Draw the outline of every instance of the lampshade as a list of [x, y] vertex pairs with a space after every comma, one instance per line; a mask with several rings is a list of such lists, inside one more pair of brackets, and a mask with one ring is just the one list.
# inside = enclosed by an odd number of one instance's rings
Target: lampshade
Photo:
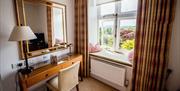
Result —
[[9, 41], [21, 41], [35, 39], [37, 38], [35, 34], [33, 32], [29, 26], [19, 26], [15, 27], [10, 36]]

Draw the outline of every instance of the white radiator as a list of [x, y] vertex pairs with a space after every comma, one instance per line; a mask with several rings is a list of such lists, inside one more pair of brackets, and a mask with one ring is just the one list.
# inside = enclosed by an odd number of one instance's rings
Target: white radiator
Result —
[[[107, 83], [105, 84], [108, 84], [118, 89], [117, 87], [122, 86], [120, 87], [124, 87], [125, 77], [126, 69], [120, 66], [115, 65], [108, 63], [104, 62], [100, 60], [92, 59], [91, 57], [91, 75], [93, 75], [103, 79], [107, 80]], [[112, 84], [109, 84], [109, 82], [112, 83]], [[117, 86], [114, 86], [115, 84]], [[112, 85], [113, 83], [114, 85]]]

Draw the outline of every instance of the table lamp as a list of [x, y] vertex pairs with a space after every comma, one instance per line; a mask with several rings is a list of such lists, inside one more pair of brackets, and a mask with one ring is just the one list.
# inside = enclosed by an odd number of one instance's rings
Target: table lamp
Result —
[[23, 45], [23, 50], [24, 54], [25, 64], [26, 67], [23, 69], [21, 69], [21, 73], [24, 74], [29, 74], [30, 73], [32, 69], [29, 67], [28, 62], [27, 51], [26, 46], [26, 42], [27, 40], [36, 39], [37, 38], [35, 34], [33, 32], [29, 26], [18, 26], [16, 27], [15, 27], [10, 36], [9, 41], [20, 41], [24, 42]]

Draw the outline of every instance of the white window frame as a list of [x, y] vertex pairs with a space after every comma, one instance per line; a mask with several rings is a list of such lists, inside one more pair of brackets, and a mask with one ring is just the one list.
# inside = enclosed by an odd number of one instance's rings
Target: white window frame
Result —
[[[101, 20], [103, 22], [104, 21], [105, 22], [105, 21], [115, 21], [115, 19], [114, 18], [105, 19]], [[115, 26], [113, 26], [113, 35], [115, 35], [116, 32], [115, 32]], [[115, 38], [113, 39], [113, 46], [112, 46], [113, 48], [115, 47]], [[102, 42], [103, 41], [103, 37], [100, 38]], [[114, 22], [114, 25], [115, 25], [115, 22]], [[101, 31], [103, 31], [102, 29]], [[103, 29], [103, 28], [100, 28]], [[100, 36], [97, 36], [100, 37]], [[100, 33], [98, 32], [98, 33]], [[98, 23], [99, 24], [99, 23]], [[99, 34], [98, 34], [99, 35]], [[98, 38], [99, 39], [99, 38]]]
[[[120, 30], [120, 20], [136, 19], [137, 12], [136, 10], [132, 11], [124, 12], [119, 11], [121, 10], [121, 3], [122, 2], [118, 1], [116, 2], [115, 3], [115, 14], [110, 14], [102, 16], [101, 15], [101, 10], [99, 6], [97, 8], [97, 20], [98, 18], [97, 22], [98, 21], [97, 25], [98, 27], [97, 26], [98, 30], [97, 28], [98, 32], [100, 30], [99, 23], [100, 19], [102, 22], [102, 20], [111, 19], [115, 19], [114, 24], [115, 24], [114, 27], [114, 34], [113, 47], [113, 51], [121, 52], [124, 51], [124, 49], [123, 51], [120, 47], [119, 49], [119, 44], [120, 36], [118, 34], [121, 32], [117, 30]], [[98, 39], [100, 39], [99, 37], [101, 36], [98, 36]], [[101, 41], [99, 40], [98, 40], [99, 42]], [[102, 42], [102, 37], [101, 40]], [[99, 33], [98, 35], [100, 35]]]

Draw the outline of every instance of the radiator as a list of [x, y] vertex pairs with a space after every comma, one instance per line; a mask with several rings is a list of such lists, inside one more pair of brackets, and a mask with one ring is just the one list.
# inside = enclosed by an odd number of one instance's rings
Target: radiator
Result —
[[117, 88], [118, 90], [118, 87], [124, 87], [126, 70], [125, 68], [120, 66], [111, 64], [100, 60], [94, 59], [91, 58], [91, 75], [92, 75], [101, 79], [107, 80], [105, 82], [113, 87]]

